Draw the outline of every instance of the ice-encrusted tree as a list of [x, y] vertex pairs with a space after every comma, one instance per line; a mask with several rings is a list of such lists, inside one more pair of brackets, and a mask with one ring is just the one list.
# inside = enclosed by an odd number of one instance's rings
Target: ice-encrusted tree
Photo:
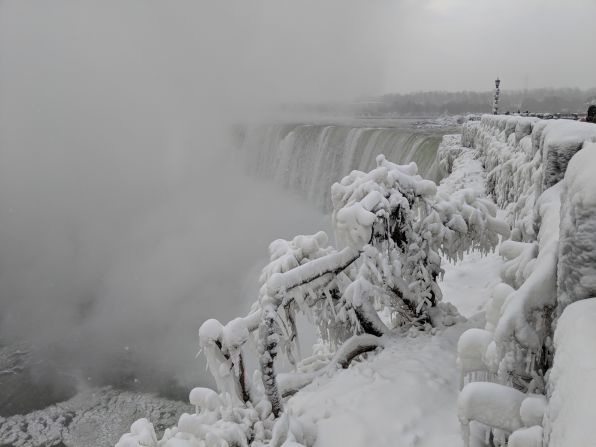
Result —
[[[338, 247], [328, 246], [328, 236], [322, 232], [309, 236], [298, 236], [291, 241], [277, 240], [270, 245], [270, 263], [263, 269], [259, 299], [247, 317], [236, 319], [224, 326], [213, 320], [206, 321], [201, 330], [201, 343], [220, 390], [234, 394], [240, 400], [251, 400], [250, 392], [241, 351], [251, 332], [257, 336], [263, 387], [275, 417], [282, 412], [281, 398], [312, 380], [312, 373], [285, 377], [279, 384], [273, 361], [281, 349], [293, 365], [297, 365], [298, 359], [296, 312], [302, 312], [317, 326], [320, 337], [341, 354], [332, 363], [345, 364], [356, 355], [382, 345], [381, 337], [397, 328], [429, 328], [454, 315], [453, 309], [441, 303], [441, 293], [436, 280], [441, 273], [441, 254], [455, 260], [472, 247], [490, 251], [497, 244], [499, 233], [507, 234], [508, 228], [495, 218], [496, 208], [488, 199], [478, 196], [473, 189], [444, 192], [433, 183], [418, 176], [416, 164], [396, 165], [379, 155], [376, 168], [368, 172], [354, 171], [332, 187], [333, 219]], [[384, 323], [379, 314], [380, 310], [387, 317]]]
[[[243, 429], [248, 443], [257, 445], [265, 439], [270, 440], [270, 445], [280, 445], [286, 438], [302, 443], [307, 430], [296, 428], [297, 422], [283, 410], [283, 399], [309, 383], [317, 376], [348, 365], [359, 355], [383, 347], [387, 335], [427, 329], [443, 324], [452, 324], [458, 316], [453, 307], [442, 303], [437, 279], [441, 272], [441, 254], [455, 260], [472, 247], [487, 251], [497, 245], [499, 233], [507, 235], [509, 227], [496, 219], [495, 205], [472, 189], [455, 189], [446, 184], [439, 187], [418, 175], [416, 164], [398, 165], [378, 156], [377, 167], [368, 172], [354, 171], [332, 186], [333, 217], [337, 246], [331, 246], [324, 232], [272, 242], [269, 247], [270, 260], [261, 273], [259, 296], [247, 316], [235, 319], [224, 325], [213, 319], [205, 322], [199, 332], [200, 344], [224, 401], [245, 415]], [[300, 362], [296, 317], [300, 312], [316, 326], [320, 337], [327, 347], [325, 352]], [[245, 352], [250, 338], [256, 339], [259, 367], [251, 379], [246, 369]], [[282, 351], [294, 368], [294, 373], [277, 374], [274, 360]]]

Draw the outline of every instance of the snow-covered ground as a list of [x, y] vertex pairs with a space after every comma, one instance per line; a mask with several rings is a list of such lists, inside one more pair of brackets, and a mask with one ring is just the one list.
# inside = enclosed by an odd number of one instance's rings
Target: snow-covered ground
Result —
[[312, 419], [317, 426], [317, 446], [323, 447], [366, 446], [458, 447], [463, 445], [457, 413], [457, 399], [459, 391], [459, 373], [456, 364], [457, 341], [462, 332], [471, 327], [481, 327], [484, 323], [483, 315], [478, 313], [486, 302], [491, 287], [498, 282], [498, 271], [501, 261], [497, 253], [484, 256], [472, 251], [460, 263], [447, 265], [445, 277], [441, 284], [445, 300], [461, 308], [461, 313], [471, 317], [468, 321], [439, 331], [433, 335], [424, 333], [416, 337], [397, 337], [382, 351], [366, 362], [359, 363], [330, 377], [320, 377], [288, 402], [289, 409], [302, 420]]
[[462, 316], [470, 317], [483, 310], [485, 304], [490, 295], [490, 290], [501, 281], [499, 274], [499, 270], [502, 264], [502, 259], [495, 251], [484, 256], [476, 251], [465, 255], [463, 260], [456, 263], [444, 263], [443, 268], [445, 272], [443, 280], [439, 283], [443, 292], [445, 300], [455, 305]]

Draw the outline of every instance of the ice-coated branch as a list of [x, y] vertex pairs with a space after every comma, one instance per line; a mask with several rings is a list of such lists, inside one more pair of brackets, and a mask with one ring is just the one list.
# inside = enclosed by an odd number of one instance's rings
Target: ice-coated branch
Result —
[[270, 276], [264, 288], [267, 290], [267, 294], [260, 299], [263, 310], [262, 319], [259, 332], [259, 347], [261, 375], [266, 395], [271, 404], [274, 416], [278, 418], [283, 409], [274, 367], [274, 361], [276, 356], [281, 334], [276, 317], [279, 308], [284, 302], [290, 290], [307, 284], [312, 291], [318, 279], [321, 286], [333, 280], [333, 276], [344, 270], [360, 256], [360, 251], [349, 247], [338, 252], [333, 252], [313, 260], [282, 273], [275, 273]]
[[276, 273], [271, 276], [266, 284], [269, 297], [281, 302], [287, 292], [294, 288], [308, 284], [328, 274], [335, 275], [347, 268], [351, 264], [360, 256], [360, 251], [350, 247], [347, 247], [338, 252], [331, 253], [323, 257], [315, 259], [288, 271], [283, 273]]
[[280, 334], [276, 319], [276, 312], [272, 305], [268, 305], [264, 310], [263, 315], [264, 316], [259, 331], [259, 361], [261, 372], [262, 381], [267, 398], [271, 404], [272, 412], [275, 417], [279, 417], [283, 410], [280, 393], [278, 389], [277, 378], [275, 373], [274, 362], [277, 352]]
[[209, 319], [202, 324], [199, 333], [199, 342], [207, 360], [208, 367], [217, 384], [218, 390], [222, 393], [229, 393], [245, 403], [249, 398], [249, 387], [246, 375], [242, 347], [248, 340], [250, 334], [258, 329], [262, 311], [258, 310], [245, 317], [232, 320], [224, 326], [218, 321], [214, 319]]
[[364, 334], [354, 336], [345, 341], [329, 363], [324, 368], [312, 373], [295, 373], [281, 374], [278, 376], [279, 382], [279, 391], [284, 398], [294, 394], [304, 387], [311, 383], [315, 378], [332, 372], [338, 368], [347, 369], [353, 360], [360, 355], [369, 352], [384, 348], [386, 343], [384, 338], [368, 334]]

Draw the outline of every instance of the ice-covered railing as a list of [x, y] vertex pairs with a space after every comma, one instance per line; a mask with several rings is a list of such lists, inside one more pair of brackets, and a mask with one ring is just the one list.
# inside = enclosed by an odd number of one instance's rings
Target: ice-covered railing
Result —
[[[167, 431], [162, 440], [156, 442], [147, 422], [142, 420], [121, 441], [119, 447], [143, 445], [177, 446], [264, 445], [278, 446], [287, 441], [300, 445], [313, 445], [312, 432], [307, 423], [284, 411], [284, 399], [312, 381], [319, 374], [332, 374], [336, 368], [345, 368], [363, 353], [383, 348], [386, 337], [454, 323], [459, 317], [452, 306], [441, 303], [441, 293], [436, 281], [441, 272], [441, 254], [455, 260], [470, 248], [493, 249], [498, 241], [498, 234], [509, 236], [509, 226], [496, 218], [496, 207], [477, 186], [474, 175], [466, 177], [466, 158], [471, 150], [459, 147], [456, 151], [443, 148], [443, 158], [449, 162], [451, 174], [440, 186], [419, 176], [415, 164], [399, 165], [377, 156], [377, 167], [369, 172], [354, 171], [332, 187], [333, 217], [338, 247], [329, 246], [326, 233], [295, 237], [292, 241], [278, 240], [269, 245], [270, 263], [262, 270], [259, 297], [246, 317], [237, 318], [224, 325], [215, 320], [207, 320], [199, 330], [200, 343], [218, 387], [217, 393], [199, 389], [190, 394], [197, 407], [196, 415], [182, 415], [178, 426]], [[314, 324], [330, 355], [319, 354], [300, 361], [296, 317], [300, 311]], [[245, 355], [251, 338], [256, 339], [259, 368], [252, 373], [247, 370]], [[275, 358], [284, 353], [295, 371], [284, 374], [276, 373]]]
[[558, 312], [559, 316], [568, 304], [583, 299], [596, 296], [596, 143], [585, 144], [584, 149], [574, 156], [570, 163], [563, 182], [558, 273]]
[[[509, 446], [542, 446], [543, 438], [548, 442], [548, 427], [543, 428], [544, 405], [535, 406], [536, 416], [531, 424], [523, 421], [523, 403], [532, 393], [545, 394], [547, 387], [555, 396], [557, 384], [546, 374], [551, 368], [565, 370], [568, 378], [574, 374], [568, 369], [576, 367], [562, 365], [552, 341], [558, 317], [569, 303], [596, 295], [596, 175], [596, 143], [596, 128], [593, 124], [568, 121], [543, 121], [529, 118], [486, 115], [480, 123], [465, 124], [463, 135], [464, 144], [478, 150], [488, 172], [488, 188], [498, 203], [508, 211], [508, 217], [515, 229], [511, 240], [501, 243], [500, 252], [505, 261], [501, 273], [503, 282], [494, 289], [486, 310], [486, 325], [484, 329], [474, 329], [463, 333], [458, 346], [458, 360], [463, 374], [478, 373], [495, 383], [474, 382], [466, 385], [460, 397], [460, 419], [466, 430], [471, 420], [490, 426], [496, 443], [509, 439]], [[550, 445], [589, 445], [562, 442], [559, 435], [557, 443], [551, 439]], [[561, 403], [549, 402], [547, 409]], [[495, 410], [487, 414], [481, 407]]]
[[520, 240], [536, 240], [536, 235], [534, 206], [539, 195], [562, 179], [570, 159], [581, 148], [585, 141], [596, 141], [596, 128], [593, 124], [566, 120], [543, 120], [527, 117], [495, 115], [483, 115], [481, 122], [466, 122], [463, 127], [462, 142], [464, 146], [476, 148], [482, 154], [484, 166], [488, 172], [488, 186], [498, 205], [507, 210], [509, 223], [515, 228], [513, 238]]

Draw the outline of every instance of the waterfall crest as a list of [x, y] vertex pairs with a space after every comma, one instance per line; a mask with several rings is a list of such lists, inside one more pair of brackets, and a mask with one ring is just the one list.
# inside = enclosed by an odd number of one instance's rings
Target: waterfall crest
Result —
[[349, 125], [297, 124], [273, 124], [253, 127], [246, 132], [242, 146], [248, 168], [251, 173], [261, 178], [272, 180], [276, 183], [299, 193], [320, 209], [330, 210], [330, 186], [354, 169], [368, 171], [376, 165], [376, 155], [383, 154], [391, 161], [401, 164], [413, 161], [417, 163], [421, 176], [437, 181], [442, 177], [436, 158], [436, 151], [444, 132], [403, 127], [357, 127]]

